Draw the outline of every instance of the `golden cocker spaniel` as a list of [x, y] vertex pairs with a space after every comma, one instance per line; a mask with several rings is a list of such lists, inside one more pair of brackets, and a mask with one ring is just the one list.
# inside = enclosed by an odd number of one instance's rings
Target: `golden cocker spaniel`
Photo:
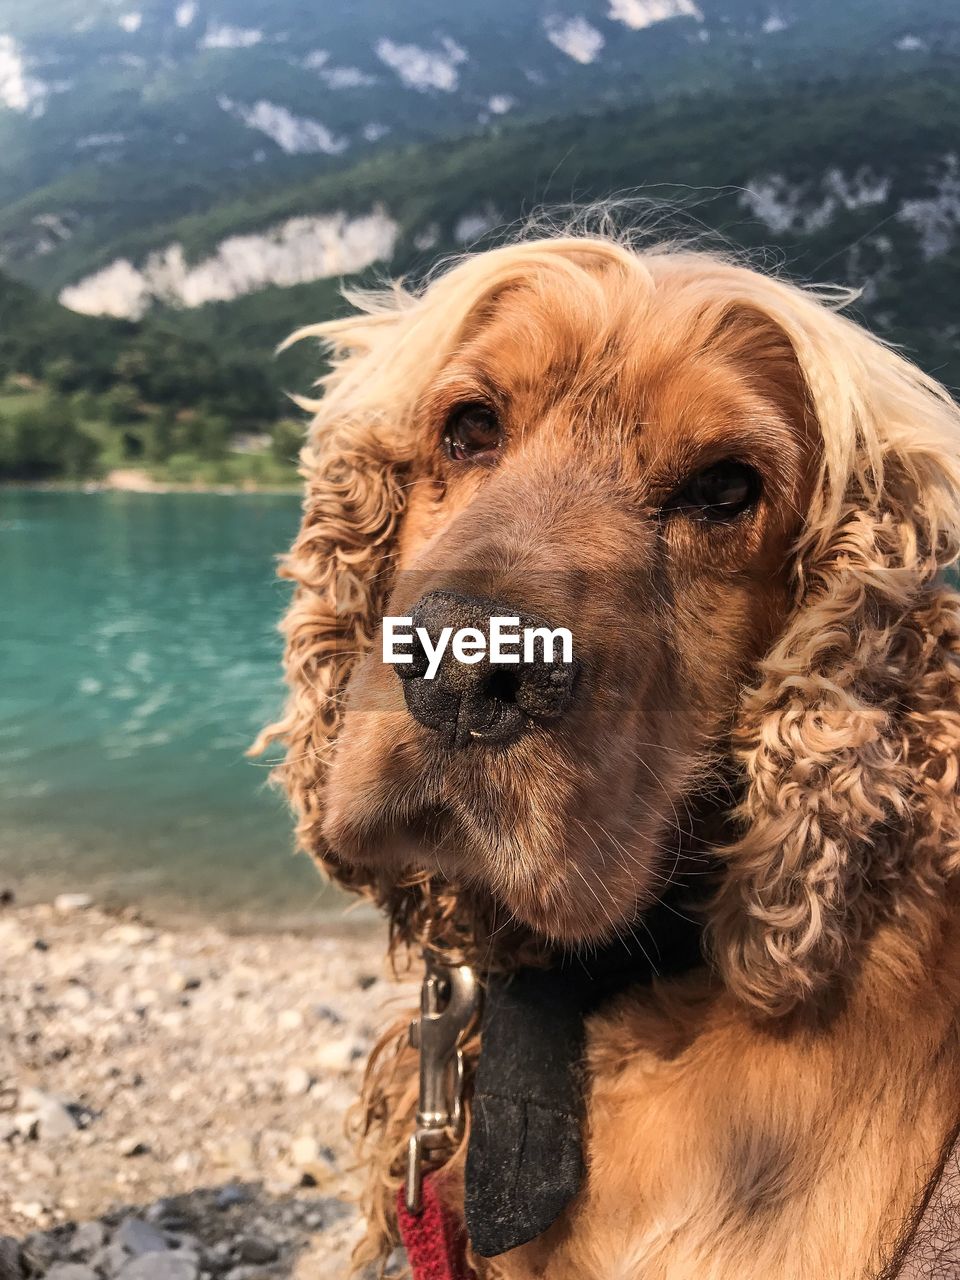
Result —
[[[588, 1016], [585, 1043], [585, 1179], [573, 1202], [543, 1235], [494, 1259], [471, 1258], [481, 1280], [854, 1280], [893, 1274], [960, 1118], [960, 934], [955, 873], [960, 865], [960, 601], [942, 579], [960, 549], [960, 410], [941, 386], [841, 314], [842, 291], [804, 289], [710, 254], [668, 248], [639, 251], [611, 239], [570, 236], [522, 242], [462, 259], [421, 289], [354, 296], [355, 315], [308, 329], [334, 352], [302, 461], [308, 486], [302, 528], [282, 570], [297, 586], [285, 624], [288, 710], [266, 734], [287, 747], [279, 773], [299, 816], [299, 841], [345, 886], [368, 893], [390, 916], [394, 941], [500, 974], [636, 933], [674, 879], [694, 887], [707, 963], [621, 993]], [[570, 629], [577, 659], [546, 690], [521, 669], [480, 664], [434, 690], [381, 660], [383, 616], [484, 623], [500, 612]], [[373, 1057], [366, 1086], [369, 1233], [359, 1260], [383, 1257], [396, 1241], [395, 1199], [416, 1100], [416, 1057], [392, 1028]], [[462, 1148], [449, 1166], [455, 1206], [463, 1170]]]

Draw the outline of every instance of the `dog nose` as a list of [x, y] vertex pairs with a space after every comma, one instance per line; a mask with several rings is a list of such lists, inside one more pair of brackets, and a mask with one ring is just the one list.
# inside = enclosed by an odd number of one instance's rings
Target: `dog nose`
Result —
[[[413, 630], [412, 663], [396, 665], [408, 710], [419, 723], [439, 732], [449, 745], [459, 748], [474, 742], [503, 745], [515, 739], [530, 724], [557, 721], [571, 703], [578, 666], [576, 660], [564, 661], [562, 652], [556, 655], [542, 634], [536, 638], [530, 654], [521, 643], [510, 649], [520, 660], [514, 663], [491, 662], [489, 642], [478, 661], [460, 662], [449, 639], [468, 627], [489, 639], [491, 618], [517, 618], [521, 637], [529, 629], [554, 630], [542, 620], [492, 600], [433, 590], [422, 597], [412, 611]], [[428, 678], [430, 659], [416, 631], [423, 627], [435, 651], [447, 627], [447, 642], [436, 671]]]

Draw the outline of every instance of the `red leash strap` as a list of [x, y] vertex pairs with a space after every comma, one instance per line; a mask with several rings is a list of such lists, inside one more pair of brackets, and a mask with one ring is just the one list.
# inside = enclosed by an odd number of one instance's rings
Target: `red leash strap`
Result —
[[422, 1187], [421, 1211], [416, 1215], [407, 1210], [403, 1188], [398, 1194], [398, 1219], [401, 1237], [408, 1254], [413, 1280], [476, 1280], [474, 1271], [466, 1262], [466, 1236], [462, 1221], [442, 1204], [435, 1185], [435, 1177], [425, 1176]]

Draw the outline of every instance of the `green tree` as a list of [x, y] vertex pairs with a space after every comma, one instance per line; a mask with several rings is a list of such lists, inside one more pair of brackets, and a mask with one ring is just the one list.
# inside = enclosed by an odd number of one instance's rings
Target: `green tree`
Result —
[[140, 404], [140, 397], [135, 387], [128, 383], [117, 383], [102, 398], [102, 404], [108, 421], [113, 425], [120, 426], [139, 420], [142, 415]]
[[271, 433], [271, 452], [278, 461], [284, 463], [296, 463], [301, 449], [305, 440], [305, 429], [302, 423], [289, 419], [284, 419], [275, 424]]
[[31, 405], [6, 416], [0, 421], [0, 477], [22, 479], [53, 477], [79, 478], [94, 472], [99, 453], [99, 443], [78, 423], [68, 400], [52, 395], [38, 405]]

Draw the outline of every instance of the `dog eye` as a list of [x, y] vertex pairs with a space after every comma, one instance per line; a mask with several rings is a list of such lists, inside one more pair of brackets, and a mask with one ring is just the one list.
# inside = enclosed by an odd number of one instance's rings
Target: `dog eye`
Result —
[[448, 418], [444, 429], [443, 444], [450, 458], [456, 461], [467, 461], [475, 459], [489, 459], [501, 446], [503, 435], [499, 420], [493, 410], [481, 404], [467, 404], [455, 408]]
[[664, 504], [663, 511], [679, 511], [698, 519], [716, 522], [731, 521], [756, 504], [761, 492], [761, 478], [752, 467], [734, 460], [725, 460], [707, 467], [696, 473]]

